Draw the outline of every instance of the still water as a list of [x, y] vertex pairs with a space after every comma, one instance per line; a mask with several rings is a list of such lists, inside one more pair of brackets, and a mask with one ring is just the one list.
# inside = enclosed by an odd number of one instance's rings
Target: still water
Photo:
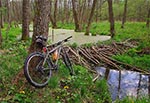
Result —
[[69, 41], [70, 44], [75, 43], [79, 45], [85, 44], [88, 43], [97, 43], [99, 41], [105, 41], [110, 39], [111, 38], [110, 36], [100, 35], [97, 34], [96, 36], [88, 36], [84, 35], [84, 32], [75, 32], [74, 30], [60, 29], [54, 29], [50, 28], [49, 31], [49, 40], [53, 42], [54, 43], [64, 39], [69, 36], [70, 36], [74, 37]]
[[109, 85], [109, 90], [111, 94], [112, 100], [121, 99], [125, 98], [127, 96], [132, 97], [136, 97], [136, 98], [144, 96], [148, 96], [149, 93], [149, 89], [147, 88], [150, 88], [149, 85], [149, 76], [147, 75], [143, 75], [137, 72], [124, 70], [119, 71], [115, 70], [109, 70], [109, 73], [108, 71], [107, 76], [105, 75], [106, 73], [106, 68], [102, 67], [96, 67], [96, 70], [102, 77], [107, 77], [108, 87]]

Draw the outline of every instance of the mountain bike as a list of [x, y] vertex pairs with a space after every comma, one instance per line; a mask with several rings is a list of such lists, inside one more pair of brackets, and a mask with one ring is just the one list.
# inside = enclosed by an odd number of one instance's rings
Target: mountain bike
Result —
[[73, 37], [71, 36], [65, 39], [51, 45], [46, 46], [45, 43], [47, 40], [48, 39], [42, 36], [37, 36], [36, 38], [36, 42], [37, 44], [42, 46], [42, 52], [36, 52], [32, 53], [26, 58], [24, 68], [24, 74], [27, 80], [32, 86], [37, 87], [45, 87], [50, 79], [52, 75], [52, 71], [54, 70], [58, 70], [58, 62], [60, 58], [61, 58], [68, 69], [69, 69], [70, 75], [73, 75], [74, 73], [74, 72], [71, 61], [70, 60], [67, 52], [66, 51], [64, 47], [64, 43], [68, 41], [68, 40]]

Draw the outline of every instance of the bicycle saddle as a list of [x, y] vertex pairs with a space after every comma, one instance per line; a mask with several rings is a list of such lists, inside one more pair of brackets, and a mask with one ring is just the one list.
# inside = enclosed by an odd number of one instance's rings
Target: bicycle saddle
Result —
[[42, 44], [40, 45], [45, 46], [46, 45], [47, 37], [42, 35], [38, 35], [40, 36], [36, 36], [36, 43], [38, 44]]

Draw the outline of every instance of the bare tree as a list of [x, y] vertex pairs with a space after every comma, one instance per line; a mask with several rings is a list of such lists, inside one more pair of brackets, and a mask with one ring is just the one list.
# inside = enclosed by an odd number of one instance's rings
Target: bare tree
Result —
[[102, 11], [102, 5], [108, 0], [98, 0], [96, 4], [96, 10], [95, 17], [95, 21], [98, 22], [100, 20]]
[[27, 40], [29, 37], [29, 1], [31, 0], [23, 0], [23, 7], [22, 5], [23, 9], [22, 20], [22, 40]]
[[2, 44], [2, 38], [1, 27], [0, 30], [0, 47]]
[[54, 0], [54, 12], [53, 17], [51, 13], [52, 13], [52, 0], [50, 0], [50, 14], [49, 14], [52, 25], [53, 28], [57, 28], [57, 10], [58, 0]]
[[78, 15], [76, 9], [76, 0], [72, 0], [72, 2], [73, 14], [75, 26], [75, 30], [76, 32], [80, 32], [81, 30], [81, 24], [80, 26]]
[[10, 0], [6, 0], [6, 4], [5, 5], [7, 9], [7, 21], [10, 26], [11, 26], [11, 21], [10, 8]]
[[[0, 20], [0, 47], [2, 44], [2, 35], [1, 31], [2, 23], [2, 10], [0, 10], [0, 16], [1, 17]], [[0, 0], [0, 9], [2, 8], [2, 1]]]
[[99, 6], [100, 3], [99, 2], [101, 2], [101, 0], [100, 1], [99, 0], [97, 4], [96, 5], [96, 10], [95, 21], [98, 22], [98, 17], [100, 11], [101, 13], [101, 10], [98, 10], [102, 8], [100, 7]]
[[146, 24], [146, 28], [147, 26], [149, 29], [150, 20], [150, 9], [149, 7], [148, 12]]
[[0, 22], [1, 28], [5, 27], [3, 25], [3, 9], [1, 8], [3, 8], [2, 4], [2, 0], [0, 0], [0, 9], [1, 7], [0, 12]]
[[121, 28], [124, 28], [124, 25], [126, 21], [126, 17], [127, 9], [127, 4], [128, 0], [123, 1], [125, 2], [124, 7], [124, 11], [123, 15]]
[[54, 28], [57, 28], [57, 23], [56, 25], [57, 19], [57, 10], [58, 0], [55, 0], [55, 2], [54, 6], [55, 4], [54, 9]]
[[95, 8], [97, 1], [98, 0], [94, 0], [93, 3], [91, 12], [89, 18], [88, 23], [86, 29], [85, 35], [89, 35], [90, 27], [92, 20], [92, 16], [93, 18]]
[[36, 0], [35, 3], [35, 15], [34, 19], [33, 32], [32, 42], [29, 49], [29, 53], [33, 52], [40, 49], [38, 47], [36, 44], [35, 39], [36, 41], [36, 36], [41, 35], [43, 35], [47, 37], [48, 36], [49, 24], [49, 12], [50, 14], [49, 7], [50, 9], [49, 5], [50, 7], [49, 2], [49, 0]]
[[66, 22], [68, 22], [67, 18], [68, 18], [67, 14], [68, 16], [68, 10], [69, 12], [68, 8], [69, 9], [67, 4], [67, 0], [64, 0], [64, 17], [62, 21], [64, 23], [66, 17]]
[[77, 13], [79, 21], [81, 28], [81, 30], [83, 26], [86, 22], [87, 24], [87, 18], [90, 10], [87, 10], [87, 8], [86, 4], [87, 0], [83, 0], [82, 2], [79, 2], [78, 10], [79, 8], [78, 13], [78, 15]]
[[6, 16], [8, 25], [7, 27], [6, 34], [6, 39], [8, 39], [8, 33], [10, 29], [11, 25], [10, 14], [10, 1], [8, 0], [6, 0], [6, 5], [5, 5], [7, 9], [7, 18]]
[[108, 7], [109, 15], [110, 29], [111, 37], [113, 38], [115, 34], [115, 30], [114, 25], [115, 27], [114, 20], [114, 16], [113, 11], [112, 0], [107, 0], [108, 2]]

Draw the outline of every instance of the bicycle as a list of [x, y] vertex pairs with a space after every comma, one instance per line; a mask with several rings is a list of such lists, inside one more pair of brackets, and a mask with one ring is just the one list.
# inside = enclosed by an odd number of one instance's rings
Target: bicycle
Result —
[[68, 41], [68, 40], [73, 37], [71, 36], [54, 44], [46, 46], [45, 42], [48, 40], [45, 37], [41, 36], [37, 36], [36, 39], [36, 43], [42, 47], [42, 51], [44, 52], [36, 52], [32, 53], [27, 57], [25, 61], [24, 74], [27, 80], [32, 86], [37, 87], [45, 87], [50, 79], [52, 74], [52, 70], [58, 70], [58, 61], [60, 58], [61, 57], [65, 64], [68, 69], [69, 69], [70, 75], [72, 75], [74, 74], [74, 70], [73, 69], [72, 64], [67, 53], [64, 49], [64, 43]]

